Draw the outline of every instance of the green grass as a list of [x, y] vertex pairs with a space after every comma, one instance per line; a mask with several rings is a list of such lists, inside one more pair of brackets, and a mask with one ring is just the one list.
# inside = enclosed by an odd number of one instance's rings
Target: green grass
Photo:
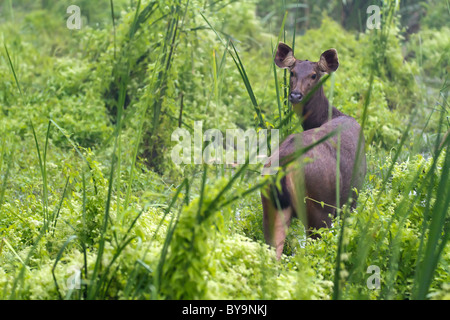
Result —
[[[449, 263], [450, 182], [448, 76], [439, 79], [439, 87], [430, 85], [422, 69], [429, 63], [426, 49], [417, 47], [419, 65], [411, 57], [403, 61], [401, 45], [407, 45], [396, 27], [399, 21], [394, 1], [387, 2], [381, 30], [366, 35], [346, 30], [329, 31], [336, 27], [325, 18], [320, 29], [291, 29], [301, 18], [289, 9], [308, 7], [313, 15], [314, 5], [284, 3], [264, 19], [255, 16], [256, 4], [240, 1], [222, 6], [209, 1], [168, 1], [163, 8], [159, 1], [138, 1], [129, 8], [129, 1], [110, 1], [110, 8], [104, 12], [87, 3], [84, 12], [104, 23], [69, 34], [65, 29], [44, 30], [45, 36], [39, 38], [35, 30], [42, 19], [59, 22], [56, 8], [29, 12], [24, 7], [7, 2], [12, 20], [1, 21], [0, 32], [5, 40], [0, 62], [0, 164], [0, 299], [425, 299], [449, 299]], [[179, 127], [192, 131], [194, 121], [203, 121], [204, 128], [281, 129], [281, 137], [303, 130], [287, 99], [289, 75], [274, 68], [273, 57], [278, 41], [291, 41], [301, 59], [319, 59], [313, 55], [336, 46], [342, 65], [336, 74], [324, 76], [320, 83], [335, 106], [355, 117], [366, 133], [368, 172], [355, 212], [344, 206], [330, 229], [317, 230], [323, 238], [302, 243], [304, 233], [300, 221], [293, 222], [280, 263], [263, 241], [260, 190], [270, 182], [275, 185], [285, 170], [273, 177], [260, 177], [260, 166], [246, 163], [237, 167], [222, 165], [174, 165], [170, 159], [171, 133]], [[367, 266], [376, 265], [381, 269], [381, 289], [367, 289]], [[413, 90], [419, 96], [412, 109], [392, 107], [399, 101], [405, 101]], [[81, 275], [81, 289], [70, 289], [66, 284], [75, 269]], [[291, 165], [310, 148], [299, 149], [287, 162]], [[417, 67], [423, 81], [417, 85], [412, 79]], [[54, 48], [45, 54], [37, 55], [39, 47]], [[325, 141], [339, 132], [332, 132], [309, 148]], [[266, 25], [279, 20], [275, 29]], [[13, 27], [21, 25], [21, 34]]]

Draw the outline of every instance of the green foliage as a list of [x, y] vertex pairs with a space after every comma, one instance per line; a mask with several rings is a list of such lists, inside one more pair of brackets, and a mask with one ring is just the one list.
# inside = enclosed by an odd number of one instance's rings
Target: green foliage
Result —
[[[173, 299], [201, 299], [205, 297], [206, 293], [206, 282], [204, 278], [204, 273], [209, 271], [207, 266], [211, 260], [211, 251], [214, 249], [210, 247], [212, 241], [206, 241], [222, 231], [223, 225], [214, 210], [208, 210], [214, 200], [218, 201], [219, 190], [212, 191], [207, 185], [204, 191], [203, 201], [192, 201], [190, 205], [183, 209], [179, 218], [175, 223], [173, 228], [176, 228], [171, 239], [167, 257], [163, 263], [161, 279], [161, 292], [166, 298]], [[218, 181], [218, 186], [225, 183], [221, 181]], [[222, 213], [222, 220], [224, 215], [227, 216], [228, 214]], [[185, 271], [181, 273], [179, 272], [180, 268]]]
[[[319, 1], [307, 1], [298, 12], [289, 3], [268, 1], [139, 1], [117, 0], [103, 3], [103, 7], [91, 1], [23, 1], [2, 2], [5, 15], [0, 18], [0, 34], [5, 45], [0, 50], [0, 265], [0, 299], [330, 299], [337, 296], [344, 299], [448, 299], [450, 252], [448, 244], [449, 138], [448, 80], [449, 42], [444, 5], [425, 7], [424, 27], [419, 33], [405, 36], [393, 0], [383, 7], [384, 30], [364, 32], [355, 10], [366, 3]], [[177, 167], [170, 158], [172, 132], [179, 127], [193, 131], [194, 121], [203, 121], [203, 129], [277, 127], [290, 110], [286, 98], [288, 74], [273, 69], [273, 54], [278, 38], [289, 43], [295, 34], [295, 56], [317, 62], [322, 52], [333, 47], [339, 51], [340, 68], [324, 86], [334, 106], [364, 123], [369, 172], [355, 211], [342, 210], [343, 220], [334, 220], [332, 228], [319, 231], [321, 240], [306, 239], [304, 227], [297, 219], [292, 223], [281, 262], [276, 261], [274, 250], [264, 244], [260, 190], [263, 181], [256, 166], [187, 165]], [[70, 3], [82, 7], [83, 30], [68, 30], [65, 25], [66, 9]], [[367, 266], [376, 265], [381, 269], [381, 290], [369, 290]], [[294, 118], [283, 130], [299, 130]], [[417, 2], [407, 0], [400, 9]], [[308, 12], [306, 21], [299, 12]]]
[[449, 37], [450, 31], [448, 27], [443, 27], [438, 30], [434, 29], [427, 29], [417, 34], [413, 35], [409, 45], [410, 50], [409, 55], [413, 56], [419, 65], [421, 65], [424, 76], [441, 78], [444, 77], [450, 73], [449, 64], [450, 66], [450, 35]]
[[422, 21], [423, 25], [424, 25], [430, 28], [436, 29], [440, 29], [446, 25], [448, 16], [450, 10], [448, 1], [431, 0], [421, 4], [426, 9], [426, 14]]

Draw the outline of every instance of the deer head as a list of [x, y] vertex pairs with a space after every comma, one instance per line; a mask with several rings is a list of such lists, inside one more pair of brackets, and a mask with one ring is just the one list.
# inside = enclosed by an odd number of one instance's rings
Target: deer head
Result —
[[275, 58], [275, 63], [279, 68], [289, 69], [290, 73], [290, 86], [289, 101], [294, 105], [299, 104], [302, 100], [319, 81], [321, 77], [325, 74], [336, 71], [339, 65], [338, 57], [336, 49], [330, 49], [322, 53], [318, 62], [313, 62], [306, 60], [299, 60], [294, 57], [293, 50], [287, 45], [280, 42], [277, 51]]

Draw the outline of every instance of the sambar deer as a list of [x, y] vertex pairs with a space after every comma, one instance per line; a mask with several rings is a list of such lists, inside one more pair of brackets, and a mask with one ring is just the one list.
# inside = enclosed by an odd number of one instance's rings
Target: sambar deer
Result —
[[[304, 119], [302, 123], [304, 132], [288, 136], [268, 160], [265, 167], [269, 167], [274, 157], [278, 157], [280, 164], [286, 163], [285, 159], [301, 148], [308, 146], [339, 128], [340, 132], [340, 144], [339, 171], [337, 175], [337, 157], [338, 135], [334, 135], [311, 149], [302, 155], [301, 159], [309, 158], [300, 170], [291, 164], [287, 165], [286, 174], [281, 180], [281, 189], [271, 184], [262, 192], [263, 218], [264, 237], [267, 243], [276, 248], [276, 255], [279, 260], [283, 250], [287, 230], [293, 217], [301, 218], [309, 236], [314, 238], [318, 236], [312, 230], [330, 226], [332, 219], [336, 214], [336, 205], [343, 206], [351, 196], [351, 207], [355, 208], [357, 195], [353, 188], [361, 189], [366, 173], [366, 162], [364, 150], [364, 139], [363, 134], [360, 144], [360, 153], [357, 158], [358, 142], [361, 128], [355, 119], [341, 112], [334, 107], [329, 110], [329, 102], [319, 81], [323, 75], [336, 71], [339, 65], [337, 51], [333, 49], [325, 51], [318, 62], [296, 59], [291, 48], [280, 41], [275, 58], [275, 63], [278, 67], [290, 70], [290, 82], [289, 99], [298, 115]], [[337, 202], [337, 185], [336, 180], [339, 175], [339, 202]], [[310, 99], [302, 103], [302, 99], [311, 92]], [[303, 212], [300, 205], [304, 200], [305, 204]], [[315, 91], [311, 91], [318, 83], [320, 86]], [[352, 180], [352, 171], [355, 166], [355, 172]]]

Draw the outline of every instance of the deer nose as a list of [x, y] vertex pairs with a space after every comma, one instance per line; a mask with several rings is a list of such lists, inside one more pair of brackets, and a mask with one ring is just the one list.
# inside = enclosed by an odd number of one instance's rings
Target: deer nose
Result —
[[296, 104], [294, 103], [299, 103], [302, 99], [303, 98], [303, 94], [299, 92], [291, 92], [289, 98], [290, 102]]

